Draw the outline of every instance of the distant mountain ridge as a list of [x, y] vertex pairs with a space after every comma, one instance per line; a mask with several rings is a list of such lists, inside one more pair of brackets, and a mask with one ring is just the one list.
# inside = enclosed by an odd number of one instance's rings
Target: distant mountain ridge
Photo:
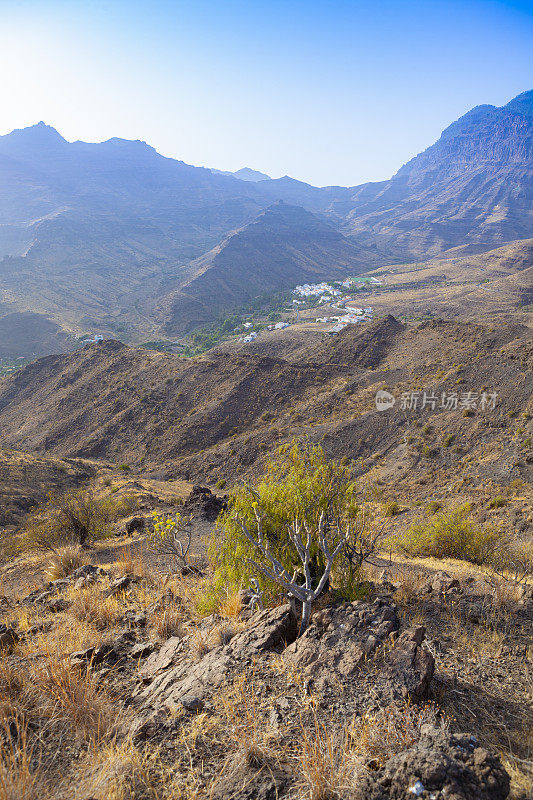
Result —
[[[114, 138], [102, 143], [69, 142], [44, 122], [0, 137], [0, 315], [31, 312], [53, 322], [71, 334], [99, 331], [134, 341], [201, 323], [207, 310], [237, 303], [254, 291], [278, 291], [300, 273], [334, 277], [352, 263], [360, 269], [412, 258], [425, 258], [462, 245], [488, 249], [533, 235], [533, 91], [524, 92], [501, 108], [479, 105], [449, 126], [436, 143], [403, 166], [390, 180], [353, 187], [315, 187], [290, 178], [272, 179], [247, 167], [228, 175], [161, 156], [147, 143]], [[252, 241], [253, 222], [277, 201], [316, 215], [311, 240], [305, 248], [300, 234], [303, 216], [294, 216], [296, 245], [289, 254], [291, 233], [284, 222], [278, 236], [271, 227]], [[323, 249], [316, 234], [319, 221], [343, 238]], [[219, 294], [206, 304], [206, 291], [216, 286]]]
[[248, 167], [244, 167], [234, 172], [223, 171], [212, 169], [211, 171], [216, 174], [220, 174], [229, 176], [233, 176], [241, 180], [254, 182], [258, 182], [272, 179], [266, 174]]
[[533, 92], [528, 90], [501, 108], [487, 105], [476, 107], [445, 129], [438, 141], [404, 165], [390, 180], [346, 189], [331, 187], [323, 190], [323, 196], [305, 185], [300, 188], [293, 184], [277, 188], [274, 181], [263, 188], [272, 194], [282, 191], [291, 202], [297, 202], [300, 193], [302, 204], [312, 202], [314, 210], [325, 212], [338, 221], [341, 230], [361, 244], [373, 243], [383, 250], [409, 256], [434, 255], [456, 245], [469, 243], [496, 246], [515, 239], [530, 238], [533, 233]]

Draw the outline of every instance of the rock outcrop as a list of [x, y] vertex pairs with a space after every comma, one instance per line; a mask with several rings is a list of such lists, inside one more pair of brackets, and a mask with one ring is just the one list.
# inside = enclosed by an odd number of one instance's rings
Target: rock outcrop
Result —
[[216, 647], [205, 655], [196, 663], [191, 664], [190, 658], [165, 671], [164, 664], [172, 660], [177, 649], [181, 649], [180, 641], [173, 638], [162, 649], [159, 654], [151, 656], [144, 669], [145, 677], [149, 675], [150, 668], [159, 673], [141, 694], [139, 700], [142, 706], [153, 708], [163, 707], [171, 711], [183, 705], [183, 698], [194, 696], [201, 699], [208, 693], [218, 689], [230, 675], [250, 663], [261, 654], [284, 647], [286, 643], [294, 640], [297, 630], [297, 621], [289, 605], [285, 605], [258, 613], [251, 626], [241, 633], [233, 637], [229, 643]]
[[434, 660], [431, 654], [421, 646], [426, 632], [423, 627], [405, 631], [398, 637], [399, 623], [396, 606], [388, 599], [378, 598], [372, 603], [355, 602], [327, 608], [315, 615], [306, 633], [285, 650], [284, 659], [301, 669], [313, 688], [319, 690], [350, 680], [359, 672], [361, 667], [387, 639], [394, 646], [383, 662], [376, 677], [385, 694], [395, 699], [408, 697], [416, 701], [422, 699], [427, 692], [434, 671]]
[[430, 729], [423, 732], [421, 739], [411, 748], [394, 756], [386, 762], [383, 768], [363, 778], [359, 788], [360, 796], [366, 800], [410, 800], [414, 797], [431, 800], [506, 800], [510, 786], [509, 776], [501, 765], [499, 757], [480, 746], [473, 736], [453, 734], [445, 730]]

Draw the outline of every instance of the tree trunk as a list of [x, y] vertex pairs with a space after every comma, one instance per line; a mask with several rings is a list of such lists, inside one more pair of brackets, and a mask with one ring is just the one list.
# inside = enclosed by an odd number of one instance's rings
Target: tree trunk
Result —
[[299, 631], [298, 636], [302, 636], [305, 631], [307, 630], [309, 623], [311, 611], [311, 602], [303, 602], [302, 607], [302, 614], [300, 627]]

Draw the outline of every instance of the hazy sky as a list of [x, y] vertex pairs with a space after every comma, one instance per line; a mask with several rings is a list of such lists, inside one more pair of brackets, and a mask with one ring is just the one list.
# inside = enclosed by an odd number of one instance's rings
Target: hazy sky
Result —
[[335, 184], [351, 185], [390, 177], [405, 161], [434, 142], [444, 127], [473, 106], [483, 103], [502, 105], [518, 93], [533, 87], [533, 2], [507, 2], [492, 0], [344, 0], [151, 0], [0, 0], [0, 134], [44, 120], [70, 140], [100, 141], [115, 136], [148, 141], [161, 153], [195, 164], [234, 170], [246, 165], [277, 177], [286, 174], [318, 185]]

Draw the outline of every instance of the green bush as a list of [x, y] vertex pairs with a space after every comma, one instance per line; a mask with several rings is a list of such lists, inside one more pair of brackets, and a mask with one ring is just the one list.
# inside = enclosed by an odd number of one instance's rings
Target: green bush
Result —
[[401, 509], [399, 505], [396, 501], [392, 501], [387, 503], [384, 508], [384, 513], [383, 511], [385, 517], [392, 517], [397, 515], [401, 513]]
[[[267, 600], [280, 595], [280, 587], [257, 572], [249, 559], [258, 559], [258, 554], [243, 532], [239, 520], [243, 520], [253, 534], [257, 533], [256, 512], [262, 519], [263, 533], [272, 553], [291, 574], [301, 563], [294, 547], [287, 534], [288, 527], [297, 519], [316, 532], [321, 514], [326, 513], [330, 526], [343, 525], [356, 518], [359, 511], [355, 495], [356, 487], [353, 468], [336, 461], [328, 461], [319, 446], [293, 444], [279, 447], [273, 458], [268, 461], [263, 479], [254, 487], [241, 486], [235, 489], [230, 497], [228, 508], [219, 518], [216, 531], [209, 547], [209, 555], [214, 567], [213, 585], [206, 587], [199, 604], [199, 610], [207, 612], [216, 607], [219, 600], [226, 592], [248, 586], [252, 577], [257, 577]], [[311, 552], [314, 562], [312, 566], [318, 573], [324, 565], [318, 543], [314, 542]]]
[[497, 509], [502, 507], [506, 504], [506, 500], [505, 499], [502, 495], [499, 495], [491, 499], [488, 505], [489, 509]]
[[501, 533], [493, 529], [480, 527], [469, 518], [470, 508], [467, 504], [455, 509], [436, 514], [432, 519], [413, 524], [399, 542], [400, 549], [412, 556], [461, 559], [480, 565], [490, 563], [501, 542]]
[[132, 512], [136, 505], [135, 499], [131, 497], [116, 499], [109, 497], [100, 498], [90, 489], [67, 492], [58, 496], [50, 495], [46, 507], [37, 512], [30, 520], [22, 537], [21, 542], [22, 549], [58, 552], [61, 548], [88, 545], [96, 540], [105, 538], [109, 535], [111, 522]]

